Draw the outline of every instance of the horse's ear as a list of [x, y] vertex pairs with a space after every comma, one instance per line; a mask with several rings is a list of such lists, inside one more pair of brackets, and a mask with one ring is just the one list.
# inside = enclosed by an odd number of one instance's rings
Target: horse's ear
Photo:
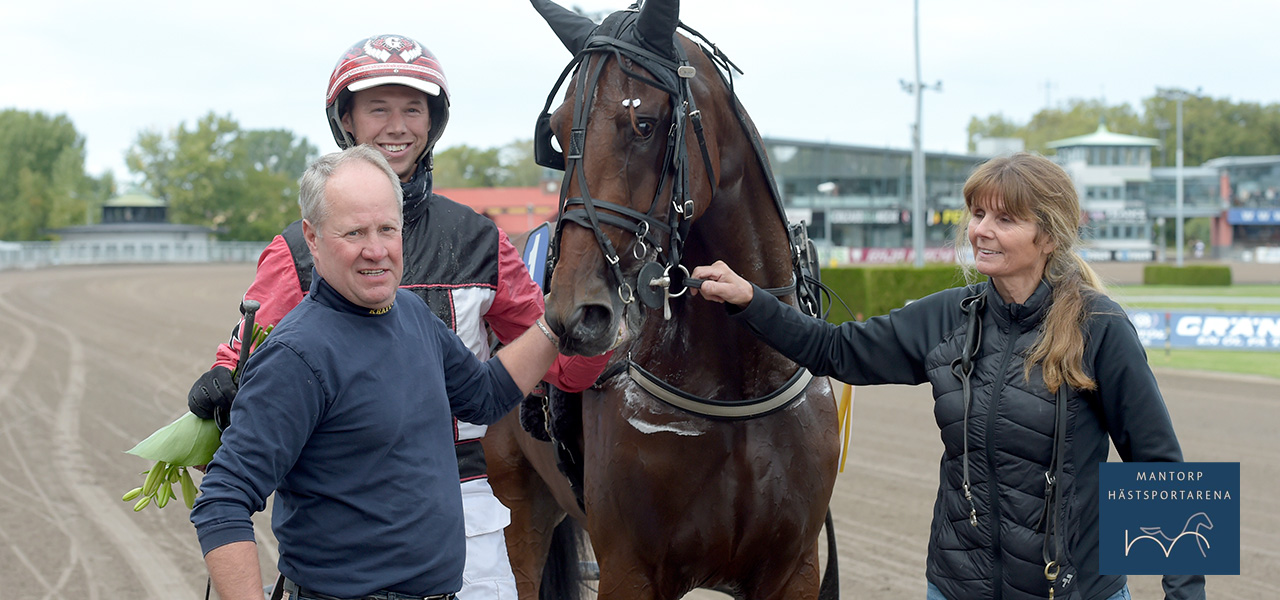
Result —
[[565, 8], [548, 0], [531, 0], [532, 4], [571, 53], [575, 55], [584, 47], [587, 39], [596, 28], [596, 24], [588, 18]]
[[665, 56], [675, 57], [674, 36], [679, 19], [679, 0], [648, 0], [643, 3], [638, 18], [636, 27], [641, 41], [648, 48]]

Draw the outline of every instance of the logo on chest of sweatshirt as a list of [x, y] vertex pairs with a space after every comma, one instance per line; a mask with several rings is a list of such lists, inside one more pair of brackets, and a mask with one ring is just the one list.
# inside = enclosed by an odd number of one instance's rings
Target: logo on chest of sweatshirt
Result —
[[1240, 574], [1240, 463], [1105, 463], [1099, 466], [1099, 514], [1100, 571], [1104, 574]]

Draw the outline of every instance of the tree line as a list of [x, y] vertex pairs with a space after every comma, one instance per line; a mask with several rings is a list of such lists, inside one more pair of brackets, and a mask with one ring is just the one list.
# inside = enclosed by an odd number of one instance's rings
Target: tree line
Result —
[[[213, 227], [223, 240], [268, 240], [298, 217], [298, 180], [308, 164], [320, 155], [319, 148], [285, 129], [260, 130], [246, 129], [230, 116], [210, 113], [190, 124], [182, 123], [166, 132], [150, 130], [141, 132], [126, 152], [125, 161], [139, 191], [166, 202], [169, 222]], [[0, 215], [0, 240], [50, 240], [53, 229], [95, 223], [101, 219], [101, 205], [116, 194], [134, 190], [120, 189], [111, 172], [95, 177], [84, 172], [85, 140], [65, 115], [50, 116], [43, 113], [11, 109], [0, 111]], [[434, 158], [434, 180], [436, 188], [524, 186], [538, 185], [542, 170], [533, 161], [532, 141], [517, 141], [500, 147], [482, 148], [460, 145], [437, 151]]]
[[108, 173], [96, 178], [84, 173], [84, 139], [65, 115], [52, 116], [8, 109], [0, 111], [0, 216], [0, 240], [28, 240], [47, 239], [46, 230], [85, 223], [87, 214], [114, 193], [115, 179]]
[[[267, 240], [297, 218], [297, 179], [321, 150], [288, 130], [247, 130], [229, 115], [210, 113], [190, 124], [182, 123], [168, 131], [141, 131], [126, 153], [126, 165], [142, 192], [167, 202], [170, 222], [210, 226], [227, 240]], [[95, 176], [84, 172], [84, 138], [66, 116], [10, 109], [0, 110], [0, 216], [0, 240], [49, 240], [53, 229], [99, 221], [102, 203], [123, 190], [110, 172]], [[1154, 166], [1173, 166], [1176, 144], [1175, 103], [1164, 90], [1157, 90], [1138, 110], [1128, 104], [1108, 105], [1098, 100], [1072, 100], [1062, 107], [1041, 110], [1023, 124], [999, 114], [972, 118], [968, 127], [971, 152], [981, 137], [1014, 137], [1023, 139], [1027, 149], [1049, 155], [1048, 142], [1093, 132], [1102, 119], [1111, 131], [1159, 139], [1163, 147], [1152, 153]], [[1194, 166], [1219, 156], [1280, 155], [1280, 104], [1260, 104], [1191, 93], [1183, 102], [1185, 165]], [[490, 148], [457, 145], [435, 152], [434, 181], [436, 188], [528, 186], [538, 185], [543, 172], [534, 162], [531, 139]]]
[[[968, 128], [970, 152], [974, 150], [978, 139], [985, 137], [1010, 137], [1024, 140], [1026, 149], [1048, 155], [1053, 153], [1046, 146], [1051, 141], [1092, 133], [1103, 120], [1109, 131], [1157, 139], [1162, 145], [1152, 153], [1153, 166], [1174, 166], [1176, 159], [1176, 103], [1173, 97], [1174, 90], [1157, 89], [1156, 93], [1142, 101], [1141, 112], [1128, 104], [1108, 105], [1099, 100], [1073, 99], [1060, 108], [1046, 108], [1033, 115], [1027, 123], [1018, 123], [1000, 114], [971, 118]], [[1183, 133], [1184, 165], [1197, 167], [1210, 159], [1227, 156], [1280, 155], [1280, 103], [1262, 104], [1251, 102], [1238, 102], [1197, 93], [1188, 93], [1183, 102]]]

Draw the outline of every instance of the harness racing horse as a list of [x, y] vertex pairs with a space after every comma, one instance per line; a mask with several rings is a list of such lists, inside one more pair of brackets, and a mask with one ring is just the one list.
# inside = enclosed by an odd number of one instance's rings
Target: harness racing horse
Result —
[[[538, 162], [565, 168], [560, 215], [552, 241], [546, 317], [565, 354], [591, 356], [614, 350], [609, 368], [593, 388], [582, 392], [578, 438], [555, 443], [582, 447], [580, 498], [557, 469], [553, 444], [537, 441], [521, 430], [514, 413], [490, 429], [484, 441], [492, 484], [513, 515], [506, 537], [522, 598], [536, 598], [552, 529], [566, 515], [585, 526], [599, 566], [599, 599], [676, 599], [696, 588], [716, 589], [743, 600], [836, 597], [835, 551], [828, 510], [839, 456], [837, 413], [830, 386], [775, 352], [731, 320], [724, 306], [686, 295], [688, 267], [723, 259], [747, 278], [795, 306], [808, 306], [806, 274], [815, 266], [798, 251], [809, 247], [802, 231], [787, 224], [758, 134], [732, 92], [731, 62], [699, 34], [678, 22], [678, 0], [653, 0], [609, 16], [600, 25], [545, 0], [531, 0], [575, 57], [554, 87], [547, 108], [567, 77], [565, 103], [539, 121]], [[820, 578], [818, 539], [827, 518], [828, 565]], [[553, 132], [563, 152], [548, 147]], [[677, 25], [703, 42], [677, 34]]]

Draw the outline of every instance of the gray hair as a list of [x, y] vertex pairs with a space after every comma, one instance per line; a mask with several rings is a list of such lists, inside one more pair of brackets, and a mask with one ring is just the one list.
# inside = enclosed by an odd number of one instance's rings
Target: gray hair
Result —
[[324, 155], [310, 165], [299, 180], [300, 187], [298, 203], [300, 207], [302, 218], [310, 222], [314, 227], [328, 217], [328, 206], [325, 191], [328, 180], [339, 167], [350, 161], [364, 161], [380, 169], [385, 173], [392, 184], [401, 216], [403, 216], [403, 192], [400, 180], [381, 153], [370, 145], [357, 145], [342, 151]]

